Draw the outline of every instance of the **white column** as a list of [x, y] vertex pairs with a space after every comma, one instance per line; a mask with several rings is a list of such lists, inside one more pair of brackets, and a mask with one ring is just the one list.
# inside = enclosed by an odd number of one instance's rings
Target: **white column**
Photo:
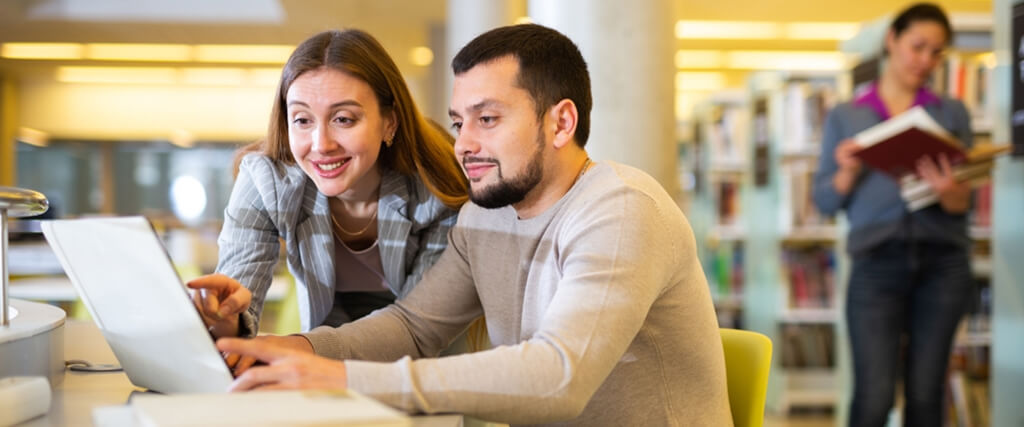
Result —
[[446, 123], [448, 109], [452, 91], [454, 77], [451, 70], [451, 61], [460, 49], [477, 36], [494, 28], [513, 24], [517, 19], [526, 15], [526, 0], [447, 0], [447, 23], [445, 37], [445, 51], [435, 55], [436, 60], [443, 61], [436, 71], [443, 72], [445, 86], [442, 94], [437, 101], [436, 111], [442, 112], [445, 120], [440, 123]]
[[591, 132], [586, 148], [591, 157], [597, 160], [613, 160], [640, 168], [655, 177], [673, 196], [677, 196], [677, 146], [674, 130], [674, 40], [673, 27], [674, 7], [669, 0], [651, 0], [633, 4], [621, 2], [582, 0], [530, 0], [528, 9], [533, 22], [559, 30], [577, 44], [587, 62], [591, 77], [594, 105], [591, 117]]

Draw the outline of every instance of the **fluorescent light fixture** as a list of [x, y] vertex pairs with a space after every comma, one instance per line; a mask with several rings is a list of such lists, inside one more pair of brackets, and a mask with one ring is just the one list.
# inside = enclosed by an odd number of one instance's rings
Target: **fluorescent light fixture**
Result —
[[282, 72], [282, 68], [252, 68], [248, 70], [248, 84], [256, 86], [266, 86], [273, 87], [277, 86], [280, 80]]
[[0, 57], [12, 59], [40, 59], [55, 60], [82, 59], [83, 47], [81, 44], [69, 43], [3, 43], [0, 47]]
[[780, 70], [833, 71], [846, 69], [848, 60], [844, 54], [832, 51], [746, 50], [725, 51], [709, 50], [691, 50], [683, 49], [677, 51], [675, 61], [678, 69], [689, 70], [729, 69], [744, 70]]
[[831, 51], [730, 51], [725, 53], [727, 60], [727, 68], [738, 69], [763, 70], [791, 70], [814, 71], [835, 71], [847, 69], [847, 59], [842, 53]]
[[428, 66], [433, 62], [434, 56], [432, 50], [427, 47], [419, 46], [411, 49], [409, 57], [412, 64], [418, 66]]
[[792, 22], [783, 24], [783, 34], [784, 38], [794, 40], [845, 40], [851, 38], [856, 35], [860, 27], [860, 23], [848, 22]]
[[189, 85], [212, 86], [239, 86], [245, 83], [246, 77], [245, 69], [237, 68], [183, 68], [181, 76], [184, 84]]
[[180, 44], [135, 44], [113, 43], [95, 43], [86, 45], [86, 58], [94, 60], [127, 61], [153, 61], [176, 62], [186, 62], [192, 60], [192, 46]]
[[682, 71], [675, 74], [675, 86], [677, 91], [712, 91], [719, 90], [725, 87], [726, 81], [724, 74], [719, 72], [688, 72]]
[[774, 39], [779, 38], [781, 31], [778, 23], [766, 21], [722, 21], [700, 20], [678, 20], [675, 26], [675, 34], [678, 39]]
[[529, 16], [521, 16], [517, 18], [512, 22], [516, 25], [525, 24], [529, 24], [534, 22], [532, 18]]
[[723, 59], [722, 52], [717, 50], [694, 50], [686, 49], [684, 50], [678, 50], [675, 55], [675, 63], [677, 68], [684, 69], [713, 69], [722, 68], [723, 64]]
[[80, 66], [62, 66], [57, 68], [57, 81], [65, 83], [95, 83], [118, 84], [175, 84], [177, 80], [177, 73], [174, 68], [166, 67], [102, 67]]
[[285, 63], [295, 47], [287, 45], [195, 45], [195, 60], [199, 62], [244, 63], [268, 63], [281, 64]]

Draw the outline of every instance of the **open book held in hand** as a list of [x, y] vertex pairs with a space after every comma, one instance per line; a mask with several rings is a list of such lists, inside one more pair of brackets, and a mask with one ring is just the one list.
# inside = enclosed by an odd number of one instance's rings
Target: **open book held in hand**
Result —
[[862, 148], [854, 154], [866, 165], [881, 171], [898, 180], [905, 175], [916, 173], [916, 166], [919, 159], [925, 156], [931, 157], [937, 164], [940, 154], [944, 154], [953, 165], [963, 162], [966, 158], [966, 153], [961, 143], [940, 125], [920, 106], [915, 106], [907, 111], [856, 134], [854, 138]]

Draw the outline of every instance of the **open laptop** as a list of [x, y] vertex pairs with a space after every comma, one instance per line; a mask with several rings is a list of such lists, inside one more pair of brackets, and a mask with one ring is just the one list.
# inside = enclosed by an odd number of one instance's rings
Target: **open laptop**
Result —
[[164, 393], [225, 392], [233, 378], [191, 300], [187, 290], [177, 274], [165, 249], [148, 220], [143, 217], [120, 217], [43, 221], [41, 227], [44, 235], [131, 382], [137, 386]]

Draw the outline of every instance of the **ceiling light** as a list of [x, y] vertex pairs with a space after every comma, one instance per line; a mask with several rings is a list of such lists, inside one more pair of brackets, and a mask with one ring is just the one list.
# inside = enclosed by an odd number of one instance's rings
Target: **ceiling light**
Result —
[[723, 59], [721, 51], [713, 50], [694, 50], [684, 49], [676, 51], [675, 58], [675, 64], [677, 68], [684, 69], [713, 69], [722, 68]]
[[422, 46], [418, 46], [413, 48], [410, 52], [410, 59], [411, 63], [417, 66], [426, 66], [430, 65], [433, 61], [434, 55], [431, 49]]
[[190, 85], [211, 86], [238, 86], [243, 84], [246, 78], [244, 69], [238, 68], [184, 68], [182, 71], [182, 83]]
[[847, 59], [843, 54], [831, 51], [730, 51], [725, 53], [728, 68], [737, 69], [764, 70], [794, 70], [817, 71], [835, 71], [847, 69]]
[[683, 39], [775, 39], [780, 37], [780, 27], [778, 23], [765, 21], [716, 21], [694, 20], [678, 20], [675, 26], [676, 38]]
[[725, 87], [725, 77], [723, 73], [717, 72], [676, 72], [675, 85], [677, 91], [712, 91], [719, 90]]
[[0, 57], [14, 59], [81, 59], [82, 55], [82, 45], [73, 43], [3, 43], [0, 47]]
[[96, 83], [119, 84], [173, 84], [177, 82], [177, 74], [175, 68], [163, 67], [100, 67], [78, 66], [63, 66], [57, 68], [57, 81], [65, 83]]
[[252, 68], [248, 70], [248, 84], [256, 86], [267, 86], [272, 87], [277, 86], [281, 78], [282, 72], [282, 68]]
[[195, 60], [199, 62], [244, 63], [286, 63], [295, 47], [287, 45], [195, 45]]
[[532, 17], [528, 16], [520, 16], [514, 20], [514, 24], [516, 25], [525, 24], [529, 24], [533, 23]]
[[845, 40], [853, 37], [859, 31], [860, 23], [842, 22], [790, 22], [783, 25], [783, 34], [785, 38], [793, 40]]
[[95, 43], [86, 45], [86, 58], [94, 60], [129, 61], [152, 61], [185, 62], [192, 60], [192, 50], [191, 46], [179, 44], [151, 44]]

